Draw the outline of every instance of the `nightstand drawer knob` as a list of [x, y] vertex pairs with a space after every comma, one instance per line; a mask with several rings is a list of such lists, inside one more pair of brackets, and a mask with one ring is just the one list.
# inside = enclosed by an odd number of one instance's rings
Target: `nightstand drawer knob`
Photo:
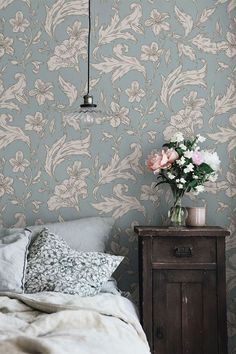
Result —
[[161, 329], [159, 328], [157, 328], [157, 338], [159, 339], [163, 339], [163, 333]]
[[186, 247], [187, 246], [183, 246], [179, 247], [174, 247], [174, 256], [177, 257], [192, 257], [193, 255], [193, 248], [188, 246]]

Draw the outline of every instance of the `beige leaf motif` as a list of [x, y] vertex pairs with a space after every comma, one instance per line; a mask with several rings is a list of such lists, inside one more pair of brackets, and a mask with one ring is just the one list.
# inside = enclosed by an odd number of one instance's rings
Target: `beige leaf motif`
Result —
[[85, 139], [81, 140], [71, 140], [67, 142], [66, 141], [66, 135], [65, 135], [50, 147], [46, 146], [47, 152], [47, 154], [45, 164], [45, 169], [47, 173], [51, 176], [54, 174], [56, 166], [63, 162], [65, 159], [72, 155], [85, 155], [90, 156], [90, 154], [88, 150], [90, 145], [91, 138], [90, 133]]
[[26, 78], [24, 74], [18, 73], [15, 75], [16, 83], [4, 91], [0, 97], [0, 108], [4, 109], [15, 110], [20, 110], [18, 106], [15, 102], [11, 101], [14, 100], [14, 99], [21, 103], [26, 104], [27, 102], [27, 97], [25, 96], [24, 91], [26, 87]]
[[178, 19], [181, 24], [184, 28], [185, 32], [185, 36], [187, 36], [191, 31], [193, 27], [193, 21], [191, 16], [185, 13], [180, 10], [179, 10], [177, 6], [175, 6], [175, 12]]
[[29, 137], [25, 135], [21, 128], [9, 125], [9, 120], [11, 123], [12, 119], [12, 116], [4, 114], [0, 115], [0, 149], [4, 148], [8, 145], [17, 140], [20, 140], [30, 145], [30, 141]]
[[228, 2], [227, 9], [228, 14], [229, 13], [235, 9], [236, 7], [236, 1], [235, 0], [231, 0]]
[[135, 197], [124, 195], [126, 194], [123, 194], [128, 192], [128, 187], [126, 184], [122, 185], [118, 184], [114, 186], [113, 191], [114, 197], [108, 198], [110, 197], [103, 197], [103, 202], [96, 203], [92, 203], [92, 206], [99, 211], [99, 214], [106, 214], [112, 212], [112, 218], [117, 219], [128, 213], [129, 211], [134, 210], [138, 211], [145, 215], [145, 209]]
[[0, 10], [4, 9], [5, 8], [15, 0], [1, 0], [0, 3]]
[[92, 64], [93, 67], [102, 73], [108, 73], [113, 72], [112, 77], [113, 84], [116, 80], [121, 78], [126, 74], [132, 70], [137, 70], [135, 71], [141, 72], [146, 78], [146, 70], [144, 66], [134, 57], [125, 56], [123, 53], [128, 51], [128, 49], [127, 45], [125, 45], [117, 44], [113, 49], [114, 54], [116, 55], [117, 59], [112, 57], [103, 57], [104, 61], [100, 63], [96, 64]]
[[236, 92], [235, 87], [233, 83], [231, 83], [228, 87], [226, 91], [225, 95], [221, 96], [221, 97], [218, 95], [215, 100], [215, 109], [214, 114], [217, 115], [225, 113], [232, 109], [236, 108]]
[[191, 46], [185, 45], [183, 43], [179, 43], [178, 45], [178, 49], [180, 54], [180, 56], [184, 55], [188, 57], [190, 60], [194, 61], [196, 58], [195, 52], [194, 52], [193, 48], [189, 47]]
[[93, 192], [96, 196], [97, 191], [100, 186], [111, 182], [116, 179], [121, 178], [127, 180], [131, 179], [135, 181], [136, 179], [132, 171], [136, 173], [142, 173], [140, 166], [139, 161], [142, 155], [142, 150], [140, 145], [135, 143], [130, 146], [133, 151], [122, 160], [121, 161], [119, 155], [115, 152], [110, 163], [105, 166], [101, 165], [99, 172], [99, 179], [97, 184]]
[[66, 16], [78, 16], [87, 15], [88, 11], [88, 1], [86, 0], [79, 0], [81, 1], [75, 0], [68, 1], [66, 0], [59, 0], [55, 2], [51, 8], [48, 8], [46, 5], [46, 10], [47, 14], [45, 22], [45, 29], [48, 34], [48, 35], [52, 37], [54, 33], [57, 26], [63, 22], [64, 22]]
[[199, 23], [203, 23], [207, 21], [210, 16], [215, 12], [215, 8], [207, 8], [209, 9], [204, 9], [200, 17], [199, 22]]
[[133, 3], [129, 6], [133, 12], [127, 16], [121, 21], [118, 12], [115, 13], [111, 20], [111, 24], [104, 28], [102, 25], [99, 31], [99, 37], [98, 44], [106, 44], [110, 43], [114, 40], [118, 39], [123, 39], [127, 40], [128, 39], [136, 41], [136, 37], [127, 30], [133, 30], [138, 33], [143, 33], [142, 27], [139, 22], [139, 21], [142, 16], [141, 5]]
[[224, 191], [226, 195], [227, 196], [231, 198], [235, 196], [236, 194], [236, 175], [231, 172], [228, 171], [226, 175], [226, 179], [225, 181], [215, 182], [206, 182], [205, 187], [205, 191], [208, 192], [215, 194], [220, 192], [218, 191]]
[[228, 141], [228, 147], [227, 149], [229, 153], [235, 148], [236, 148], [236, 114], [234, 114], [229, 119], [232, 125], [233, 129], [226, 127], [217, 126], [219, 130], [219, 131], [215, 133], [207, 134], [211, 139], [215, 140], [217, 144], [222, 143], [227, 143]]
[[204, 79], [206, 75], [206, 63], [201, 69], [197, 70], [182, 71], [182, 65], [181, 65], [171, 72], [166, 78], [162, 75], [162, 83], [161, 96], [160, 96], [162, 103], [168, 107], [169, 107], [172, 96], [179, 92], [181, 89], [187, 85], [200, 85], [204, 87], [205, 89], [206, 85]]
[[229, 47], [228, 46], [227, 42], [223, 41], [219, 42], [213, 42], [210, 38], [206, 37], [203, 36], [205, 35], [199, 34], [197, 36], [192, 39], [192, 43], [200, 50], [206, 53], [216, 54], [220, 51], [225, 50]]
[[65, 81], [59, 74], [59, 82], [61, 86], [62, 90], [68, 98], [69, 100], [69, 105], [71, 106], [75, 101], [77, 97], [77, 90], [75, 86], [69, 82]]

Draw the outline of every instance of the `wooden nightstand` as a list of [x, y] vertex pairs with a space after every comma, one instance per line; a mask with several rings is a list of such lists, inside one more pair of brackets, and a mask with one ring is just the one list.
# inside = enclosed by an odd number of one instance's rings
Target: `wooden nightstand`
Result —
[[140, 307], [142, 324], [150, 345], [152, 353], [157, 354], [227, 354], [226, 302], [225, 273], [225, 236], [230, 234], [227, 230], [217, 227], [186, 228], [180, 229], [161, 227], [151, 227], [139, 226], [134, 229], [139, 237], [140, 292]]

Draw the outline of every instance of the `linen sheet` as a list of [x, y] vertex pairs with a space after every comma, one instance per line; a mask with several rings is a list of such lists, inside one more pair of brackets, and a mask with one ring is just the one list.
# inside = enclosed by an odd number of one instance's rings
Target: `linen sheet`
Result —
[[4, 354], [8, 353], [15, 354], [98, 354], [150, 354], [150, 352], [145, 335], [140, 324], [133, 304], [126, 298], [120, 295], [115, 295], [106, 293], [97, 295], [92, 297], [80, 297], [77, 295], [73, 295], [50, 292], [44, 292], [31, 294], [0, 293], [0, 354]]

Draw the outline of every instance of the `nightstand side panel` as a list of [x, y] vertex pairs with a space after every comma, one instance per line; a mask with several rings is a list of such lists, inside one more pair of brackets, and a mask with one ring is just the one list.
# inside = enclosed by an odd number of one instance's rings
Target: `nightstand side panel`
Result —
[[147, 337], [147, 339], [152, 351], [153, 345], [153, 314], [153, 301], [152, 297], [153, 293], [152, 284], [152, 237], [145, 238], [139, 237], [139, 269], [140, 285], [141, 283], [139, 296], [140, 298], [140, 306], [141, 322]]

